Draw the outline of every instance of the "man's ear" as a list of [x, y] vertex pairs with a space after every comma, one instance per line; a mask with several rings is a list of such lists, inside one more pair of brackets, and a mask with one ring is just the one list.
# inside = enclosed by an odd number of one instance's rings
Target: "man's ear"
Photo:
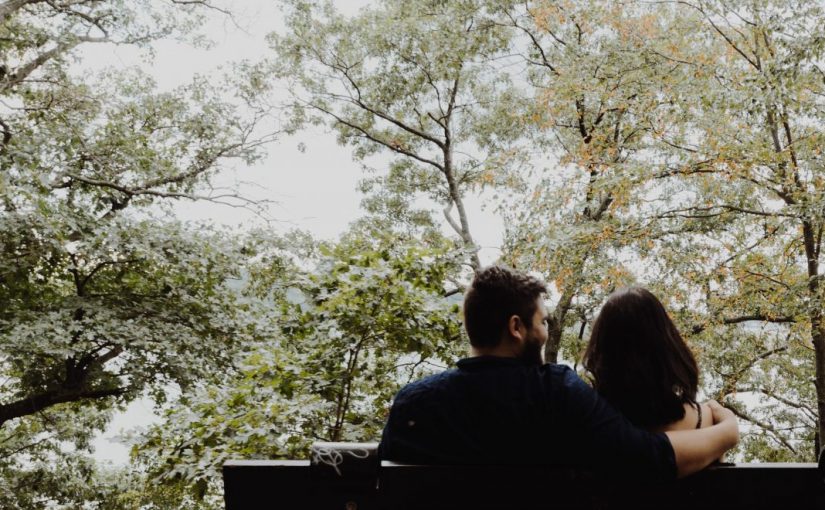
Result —
[[524, 340], [525, 332], [525, 326], [521, 318], [517, 315], [512, 315], [508, 320], [507, 326], [507, 330], [510, 337], [516, 341], [521, 342]]

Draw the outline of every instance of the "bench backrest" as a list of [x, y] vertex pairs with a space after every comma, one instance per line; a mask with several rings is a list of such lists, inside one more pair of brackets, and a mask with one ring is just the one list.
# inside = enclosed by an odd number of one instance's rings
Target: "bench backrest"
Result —
[[226, 510], [288, 509], [391, 510], [472, 509], [599, 509], [650, 508], [702, 510], [712, 508], [736, 509], [773, 508], [825, 509], [825, 454], [819, 464], [737, 464], [713, 466], [686, 479], [660, 484], [623, 479], [619, 476], [544, 466], [441, 466], [409, 465], [377, 460], [375, 443], [315, 443], [311, 460], [273, 461], [229, 461], [223, 467]]

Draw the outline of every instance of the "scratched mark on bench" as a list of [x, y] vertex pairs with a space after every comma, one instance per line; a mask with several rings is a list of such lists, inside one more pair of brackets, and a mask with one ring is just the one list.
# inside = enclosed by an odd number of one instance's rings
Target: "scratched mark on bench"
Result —
[[334, 469], [338, 476], [342, 476], [340, 467], [344, 462], [344, 456], [347, 455], [357, 459], [367, 459], [370, 455], [369, 449], [337, 449], [333, 447], [326, 447], [316, 444], [311, 451], [311, 462], [314, 464], [322, 464], [330, 467]]

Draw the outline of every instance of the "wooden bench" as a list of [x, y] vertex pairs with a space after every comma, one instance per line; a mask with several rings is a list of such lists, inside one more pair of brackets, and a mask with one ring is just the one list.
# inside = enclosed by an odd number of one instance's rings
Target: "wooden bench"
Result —
[[688, 478], [668, 483], [628, 482], [608, 473], [599, 474], [578, 470], [540, 466], [455, 466], [409, 465], [377, 460], [376, 443], [315, 443], [310, 460], [238, 460], [226, 462], [223, 469], [226, 510], [286, 509], [291, 510], [330, 510], [533, 509], [610, 509], [641, 508], [703, 510], [713, 508], [736, 509], [796, 509], [825, 510], [825, 451], [818, 463], [782, 464], [734, 464], [713, 466]]

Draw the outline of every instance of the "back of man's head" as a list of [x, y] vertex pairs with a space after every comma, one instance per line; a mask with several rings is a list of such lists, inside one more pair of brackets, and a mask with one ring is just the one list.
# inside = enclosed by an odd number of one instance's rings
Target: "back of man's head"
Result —
[[536, 278], [503, 266], [494, 265], [484, 268], [477, 273], [464, 299], [464, 322], [471, 344], [477, 348], [492, 348], [499, 344], [511, 316], [516, 315], [527, 325], [532, 324], [532, 317], [536, 310], [537, 299], [547, 291], [545, 284]]

